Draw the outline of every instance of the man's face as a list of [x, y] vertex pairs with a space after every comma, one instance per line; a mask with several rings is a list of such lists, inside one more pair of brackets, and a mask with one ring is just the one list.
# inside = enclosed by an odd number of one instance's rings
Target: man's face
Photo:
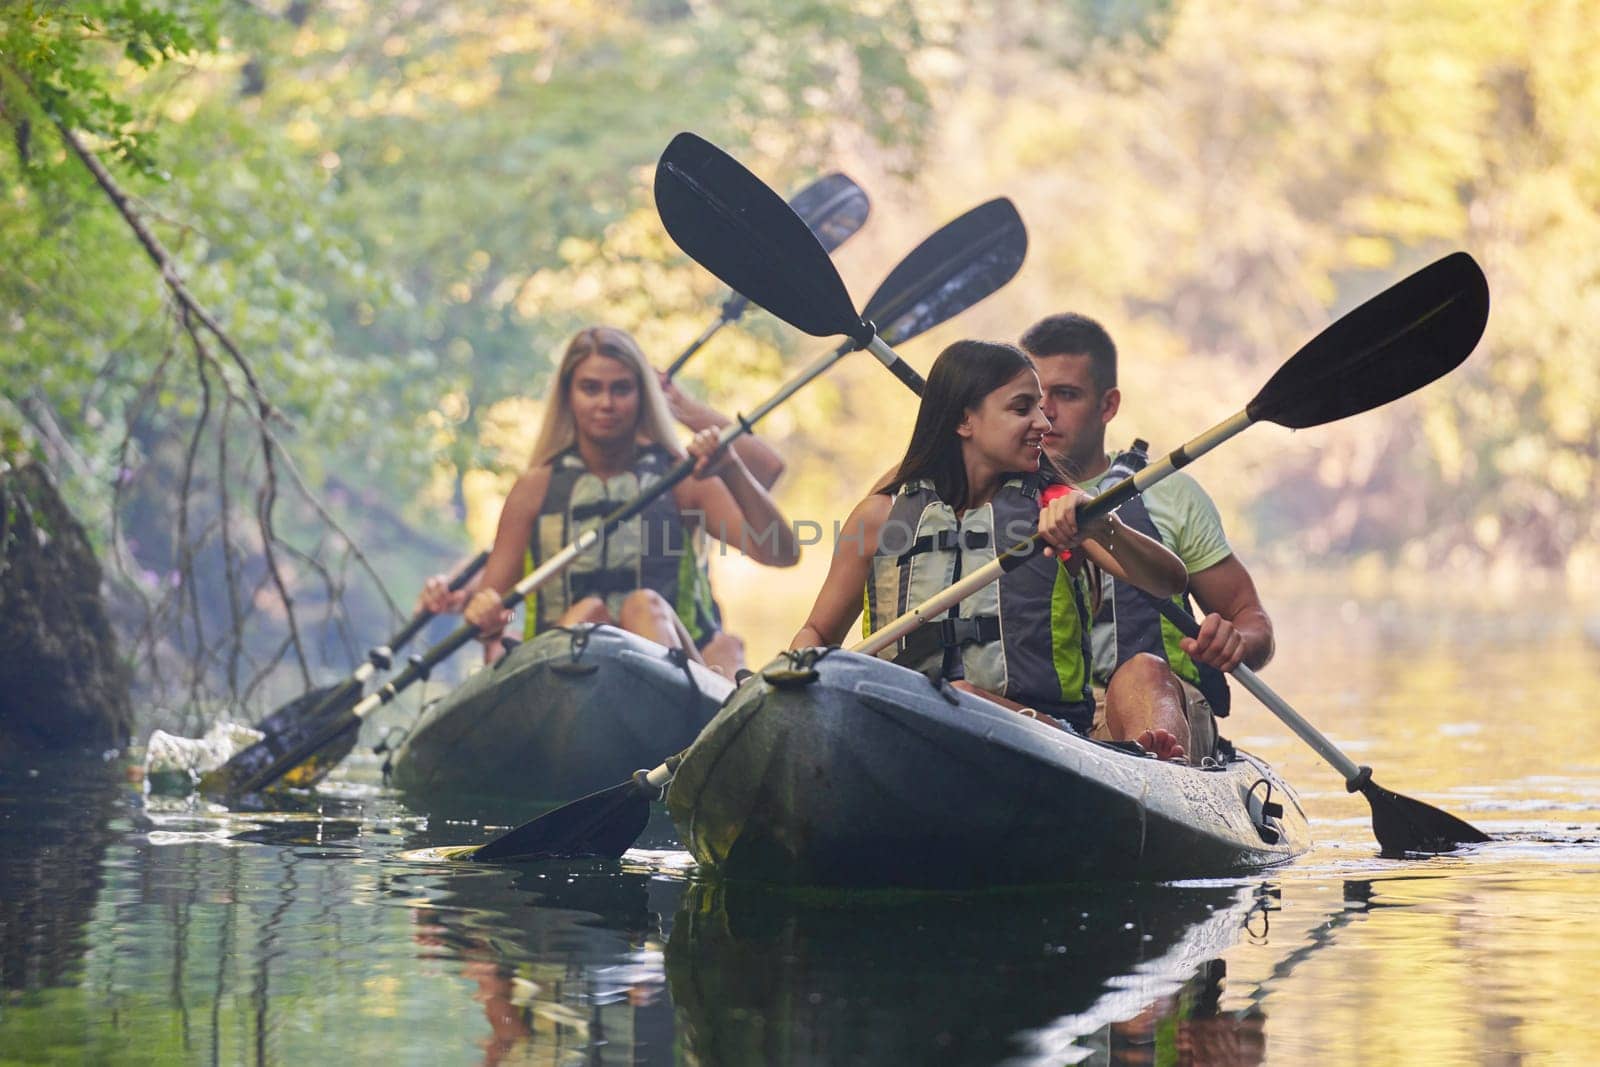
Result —
[[1100, 393], [1094, 383], [1090, 356], [1068, 354], [1036, 357], [1035, 362], [1044, 393], [1043, 410], [1053, 425], [1043, 441], [1045, 449], [1069, 474], [1081, 477], [1096, 473], [1103, 463], [1105, 427], [1118, 411], [1121, 395], [1115, 387]]

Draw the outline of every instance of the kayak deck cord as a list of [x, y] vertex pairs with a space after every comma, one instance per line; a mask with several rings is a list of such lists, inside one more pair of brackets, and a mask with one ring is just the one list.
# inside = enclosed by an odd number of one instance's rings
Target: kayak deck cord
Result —
[[668, 648], [666, 655], [667, 660], [682, 671], [688, 686], [685, 696], [686, 703], [692, 707], [703, 694], [694, 675], [690, 665], [692, 661], [687, 651], [681, 648]]
[[569, 634], [569, 650], [570, 662], [574, 664], [580, 662], [587, 648], [594, 626], [561, 626], [553, 628]]
[[1246, 791], [1247, 813], [1249, 798], [1254, 796], [1258, 787], [1265, 787], [1260, 803], [1260, 814], [1258, 819], [1252, 812], [1252, 819], [1258, 833], [1266, 844], [1276, 844], [1281, 836], [1279, 830], [1271, 825], [1271, 820], [1280, 819], [1284, 813], [1283, 804], [1272, 801], [1273, 785], [1269, 779], [1263, 776], [1255, 781]]

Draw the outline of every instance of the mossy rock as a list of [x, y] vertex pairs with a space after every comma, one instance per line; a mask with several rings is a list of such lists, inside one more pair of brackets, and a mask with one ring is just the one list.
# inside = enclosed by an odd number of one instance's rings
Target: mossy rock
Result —
[[51, 751], [101, 751], [125, 746], [132, 735], [127, 673], [119, 657], [101, 594], [102, 571], [85, 531], [65, 505], [42, 466], [26, 460], [14, 466], [0, 462], [0, 650], [0, 753]]

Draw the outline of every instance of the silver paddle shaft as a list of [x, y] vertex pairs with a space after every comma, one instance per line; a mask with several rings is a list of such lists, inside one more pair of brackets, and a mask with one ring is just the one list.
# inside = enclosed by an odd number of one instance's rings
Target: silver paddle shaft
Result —
[[1248, 667], [1241, 663], [1230, 672], [1244, 687], [1332, 766], [1349, 782], [1360, 774], [1360, 767], [1347, 756], [1314, 726], [1297, 712]]
[[676, 359], [670, 364], [665, 372], [666, 376], [670, 379], [685, 365], [690, 358], [730, 321], [725, 317], [719, 317], [704, 329]]

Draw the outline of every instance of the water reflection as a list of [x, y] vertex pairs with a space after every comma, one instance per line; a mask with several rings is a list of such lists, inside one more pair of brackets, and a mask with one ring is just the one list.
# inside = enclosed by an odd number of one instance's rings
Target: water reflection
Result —
[[688, 1046], [702, 1064], [1075, 1062], [1098, 1053], [1098, 1062], [1135, 1063], [1164, 1060], [1181, 1047], [1235, 1050], [1220, 1063], [1259, 1063], [1261, 1011], [1238, 1017], [1218, 1011], [1223, 954], [1253, 921], [1264, 924], [1271, 897], [1236, 886], [1144, 887], [1114, 886], [1000, 895], [812, 899], [747, 889], [695, 885], [687, 893], [667, 947], [665, 968]]
[[36, 992], [74, 982], [88, 944], [86, 932], [102, 882], [101, 865], [106, 851], [121, 834], [114, 821], [126, 790], [119, 768], [98, 762], [36, 759], [0, 765], [0, 987], [9, 1003], [15, 993]]
[[436, 894], [412, 909], [413, 936], [422, 958], [436, 960], [468, 981], [489, 1033], [479, 1044], [483, 1063], [537, 1062], [670, 1063], [673, 1058], [673, 1014], [665, 994], [661, 962], [664, 917], [674, 911], [683, 883], [608, 863], [547, 865], [514, 872], [457, 868], [439, 879]]
[[1146, 1063], [1591, 1062], [1600, 1048], [1600, 1023], [1581, 1010], [1582, 991], [1600, 984], [1600, 945], [1592, 929], [1600, 867], [1600, 731], [1598, 654], [1541, 631], [1521, 646], [1497, 626], [1475, 633], [1404, 626], [1351, 648], [1290, 623], [1271, 682], [1394, 787], [1483, 824], [1497, 839], [1463, 854], [1415, 862], [1379, 858], [1366, 804], [1264, 712], [1237, 701], [1229, 736], [1269, 756], [1299, 788], [1314, 821], [1315, 852], [1269, 875], [1272, 891], [1205, 884], [942, 898], [795, 900], [686, 885], [686, 858], [660, 816], [624, 864], [567, 864], [487, 869], [415, 859], [406, 849], [483, 841], [524, 813], [413, 811], [379, 790], [376, 763], [352, 765], [284, 810], [228, 812], [200, 801], [143, 801], [100, 761], [0, 770], [0, 1060], [111, 1063], [537, 1062], [542, 1063]]

